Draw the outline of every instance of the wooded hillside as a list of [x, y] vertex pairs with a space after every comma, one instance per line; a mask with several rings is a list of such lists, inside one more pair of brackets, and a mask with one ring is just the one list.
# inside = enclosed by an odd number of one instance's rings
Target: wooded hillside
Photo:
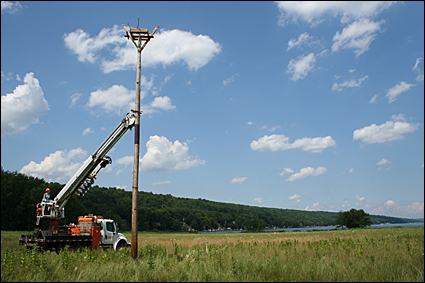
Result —
[[[297, 227], [334, 225], [338, 214], [333, 212], [313, 211], [306, 211], [287, 209], [267, 208], [244, 205], [215, 202], [202, 199], [179, 198], [168, 195], [156, 194], [140, 191], [138, 195], [138, 230], [143, 231], [178, 231], [191, 229], [198, 230], [215, 229], [219, 228], [246, 229], [249, 224], [250, 220], [260, 220], [267, 227]], [[47, 187], [51, 189], [51, 198], [57, 195], [64, 185], [29, 176], [16, 172], [4, 171], [1, 166], [1, 230], [33, 230], [35, 226], [36, 214], [35, 205], [41, 201], [43, 193]], [[64, 225], [77, 222], [78, 216], [90, 213], [113, 219], [118, 223], [121, 230], [130, 230], [131, 220], [131, 192], [118, 189], [94, 186], [81, 200], [77, 200], [75, 194], [66, 205], [65, 212], [66, 219], [61, 220], [60, 224]], [[374, 224], [387, 223], [399, 223], [412, 222], [408, 219], [371, 215]], [[41, 221], [41, 229], [46, 229], [49, 221]]]

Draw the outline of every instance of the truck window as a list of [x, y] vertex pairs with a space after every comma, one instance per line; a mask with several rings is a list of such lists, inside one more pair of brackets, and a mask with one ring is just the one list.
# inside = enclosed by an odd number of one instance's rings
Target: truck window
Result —
[[115, 232], [115, 227], [113, 222], [106, 222], [106, 230], [110, 232]]

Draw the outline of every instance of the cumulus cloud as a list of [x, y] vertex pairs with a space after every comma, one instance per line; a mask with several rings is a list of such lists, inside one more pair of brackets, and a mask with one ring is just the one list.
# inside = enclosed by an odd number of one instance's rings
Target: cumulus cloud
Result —
[[74, 175], [76, 171], [80, 168], [82, 164], [81, 160], [87, 157], [87, 152], [80, 148], [79, 148], [68, 151], [66, 150], [61, 151], [57, 151], [44, 158], [45, 159], [38, 164], [33, 161], [23, 167], [19, 172], [34, 177], [43, 178], [49, 182], [55, 181], [56, 182], [66, 181]]
[[1, 97], [1, 133], [2, 137], [5, 135], [11, 135], [25, 131], [30, 125], [39, 123], [39, 117], [46, 114], [47, 110], [49, 110], [49, 106], [38, 80], [34, 77], [34, 73], [31, 72], [26, 74], [23, 80], [24, 84], [16, 87], [13, 92]]
[[91, 127], [87, 128], [83, 131], [82, 136], [86, 135], [87, 134], [94, 133], [94, 130], [92, 130], [89, 128]]
[[391, 103], [395, 101], [397, 96], [404, 92], [405, 92], [411, 88], [412, 86], [416, 86], [415, 85], [406, 83], [406, 82], [403, 81], [401, 82], [395, 86], [389, 89], [386, 95], [386, 96], [388, 99], [389, 100], [388, 103]]
[[14, 2], [12, 1], [1, 1], [1, 14], [6, 13], [8, 13], [12, 14], [18, 11], [23, 7], [19, 2], [19, 1]]
[[387, 160], [389, 159], [383, 158], [382, 160], [376, 163], [376, 165], [380, 165], [391, 164], [391, 161]]
[[[211, 61], [214, 56], [221, 52], [221, 45], [206, 35], [194, 35], [193, 33], [176, 29], [172, 30], [166, 30], [162, 29], [155, 34], [155, 39], [149, 42], [143, 52], [142, 61], [142, 66], [147, 67], [152, 67], [160, 64], [164, 66], [180, 63], [186, 64], [189, 69], [196, 71]], [[92, 37], [84, 31], [80, 29], [63, 35], [65, 46], [77, 55], [79, 61], [93, 63], [98, 63], [101, 67], [104, 73], [129, 69], [135, 69], [137, 64], [137, 53], [132, 41], [123, 39], [124, 30], [121, 26], [116, 25], [112, 28], [103, 28], [97, 36]], [[103, 49], [110, 51], [110, 56], [104, 57], [100, 54]]]
[[322, 209], [322, 205], [318, 204], [320, 203], [315, 203], [311, 206], [312, 207], [308, 206], [305, 208], [306, 211], [310, 210], [310, 211], [314, 210], [318, 210]]
[[146, 144], [147, 149], [146, 153], [141, 160], [141, 170], [148, 171], [166, 171], [183, 170], [205, 164], [205, 161], [188, 155], [189, 148], [187, 143], [182, 143], [177, 140], [173, 143], [163, 136], [160, 137], [156, 135], [150, 137], [149, 141]]
[[269, 136], [266, 135], [257, 141], [252, 141], [250, 145], [252, 150], [267, 151], [272, 151], [285, 150], [299, 148], [303, 151], [307, 151], [315, 153], [321, 153], [325, 149], [329, 147], [336, 146], [336, 142], [332, 138], [331, 136], [324, 137], [308, 138], [303, 138], [295, 140], [295, 142], [291, 143], [289, 142], [289, 138], [284, 135], [278, 135], [274, 134]]
[[298, 39], [296, 39], [294, 38], [289, 40], [288, 45], [287, 51], [289, 51], [291, 49], [296, 46], [300, 46], [301, 44], [310, 42], [312, 38], [308, 33], [309, 32], [305, 32], [305, 33], [299, 35]]
[[142, 109], [145, 114], [157, 113], [160, 111], [158, 110], [169, 111], [175, 109], [176, 107], [174, 104], [173, 106], [171, 100], [168, 96], [164, 96], [162, 97], [157, 97], [151, 102], [147, 105], [142, 105]]
[[299, 173], [295, 173], [285, 180], [290, 182], [308, 177], [317, 176], [325, 174], [328, 171], [326, 167], [319, 166], [317, 169], [315, 169], [311, 167], [302, 168]]
[[301, 196], [301, 195], [296, 194], [294, 195], [289, 197], [288, 200], [294, 200], [302, 197]]
[[90, 97], [87, 106], [90, 107], [96, 107], [101, 109], [107, 113], [115, 112], [119, 115], [129, 112], [134, 105], [134, 101], [135, 95], [134, 90], [129, 90], [125, 87], [121, 85], [114, 85], [109, 88], [105, 90], [99, 89], [95, 91], [90, 93]]
[[[109, 88], [105, 90], [99, 89], [95, 91], [90, 93], [89, 101], [87, 104], [88, 107], [100, 109], [107, 113], [115, 113], [121, 115], [130, 111], [134, 106], [135, 92], [134, 90], [130, 90], [125, 87], [121, 85], [114, 85]], [[157, 97], [147, 105], [143, 104], [142, 109], [145, 114], [149, 114], [161, 112], [158, 110], [167, 111], [177, 108], [171, 103], [171, 99], [167, 96]]]
[[361, 206], [365, 200], [365, 197], [359, 197], [357, 194], [356, 197], [356, 206]]
[[409, 204], [404, 205], [397, 203], [392, 200], [386, 200], [388, 201], [384, 202], [384, 206], [373, 210], [372, 213], [376, 214], [380, 213], [381, 214], [395, 214], [402, 215], [408, 217], [423, 217], [424, 213], [424, 203], [416, 202]]
[[245, 180], [249, 179], [246, 177], [243, 177], [239, 178], [235, 178], [230, 182], [233, 184], [242, 184]]
[[258, 204], [263, 203], [266, 201], [261, 198], [254, 198], [254, 200], [252, 201], [254, 204]]
[[362, 54], [369, 49], [370, 45], [377, 35], [376, 33], [380, 30], [380, 25], [385, 21], [378, 22], [374, 22], [366, 18], [361, 18], [361, 19], [350, 24], [349, 26], [345, 27], [341, 33], [337, 32], [333, 38], [334, 43], [332, 47], [332, 52], [336, 52], [342, 49], [354, 49], [354, 53], [356, 54], [356, 57]]
[[337, 90], [338, 91], [342, 91], [344, 87], [345, 88], [350, 87], [350, 88], [355, 87], [360, 87], [360, 86], [364, 80], [366, 80], [368, 77], [368, 75], [367, 75], [362, 78], [361, 78], [357, 81], [353, 79], [339, 84], [338, 83], [334, 83], [333, 87], [330, 89], [333, 91]]
[[292, 75], [291, 80], [296, 81], [300, 79], [304, 79], [308, 74], [314, 67], [316, 61], [316, 57], [314, 53], [310, 53], [310, 54], [303, 56], [299, 56], [296, 61], [296, 59], [291, 59], [287, 67], [287, 73], [292, 73]]
[[396, 140], [402, 140], [405, 138], [403, 134], [414, 132], [419, 127], [419, 123], [415, 124], [404, 121], [399, 121], [387, 121], [386, 123], [379, 125], [373, 124], [360, 129], [355, 130], [353, 133], [353, 140], [360, 140], [367, 144], [378, 143], [383, 143]]
[[298, 21], [306, 22], [312, 26], [316, 26], [324, 21], [325, 16], [341, 17], [341, 22], [345, 22], [366, 17], [371, 17], [375, 16], [395, 3], [391, 1], [358, 1], [354, 2], [348, 1], [279, 1], [274, 3], [276, 3], [280, 12], [279, 20], [279, 24], [283, 26], [287, 25], [289, 23], [298, 23]]

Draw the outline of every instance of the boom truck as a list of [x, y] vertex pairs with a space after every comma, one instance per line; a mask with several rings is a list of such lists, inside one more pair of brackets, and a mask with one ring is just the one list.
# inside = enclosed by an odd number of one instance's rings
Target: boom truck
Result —
[[134, 126], [135, 122], [135, 114], [132, 109], [116, 128], [100, 146], [82, 165], [74, 175], [55, 197], [52, 201], [43, 201], [36, 205], [36, 226], [40, 226], [39, 225], [41, 219], [50, 219], [50, 224], [47, 230], [43, 230], [38, 227], [30, 234], [21, 235], [19, 243], [31, 250], [36, 243], [43, 250], [49, 250], [59, 252], [59, 250], [67, 245], [72, 249], [80, 249], [85, 247], [94, 248], [100, 247], [104, 248], [108, 248], [112, 247], [116, 250], [131, 245], [123, 234], [117, 232], [118, 228], [113, 219], [105, 219], [101, 216], [95, 216], [90, 214], [85, 216], [79, 216], [77, 224], [72, 223], [66, 226], [59, 226], [59, 220], [65, 218], [65, 206], [74, 193], [78, 199], [82, 198], [92, 186], [100, 170], [112, 163], [112, 159], [106, 155], [128, 130]]

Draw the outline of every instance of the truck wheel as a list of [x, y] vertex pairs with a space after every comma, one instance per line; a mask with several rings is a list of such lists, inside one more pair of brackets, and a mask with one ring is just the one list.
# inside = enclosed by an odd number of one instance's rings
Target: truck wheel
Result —
[[125, 241], [120, 241], [117, 245], [116, 250], [121, 250], [126, 247], [126, 245]]

